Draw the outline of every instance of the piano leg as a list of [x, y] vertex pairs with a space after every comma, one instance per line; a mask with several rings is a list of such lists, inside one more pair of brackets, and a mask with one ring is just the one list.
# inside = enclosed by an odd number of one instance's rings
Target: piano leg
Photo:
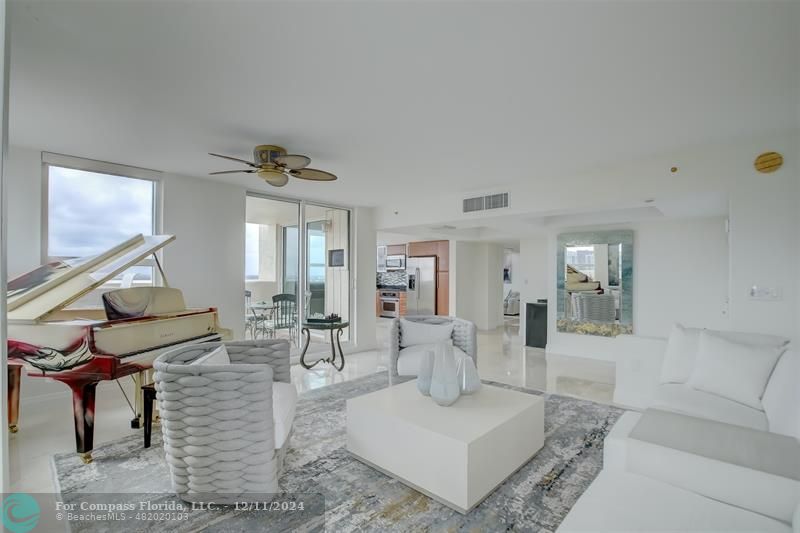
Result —
[[134, 417], [131, 421], [131, 429], [138, 429], [142, 427], [142, 418], [144, 407], [142, 392], [142, 387], [148, 383], [147, 379], [148, 371], [144, 370], [132, 375], [134, 383]]
[[21, 373], [22, 367], [18, 365], [8, 365], [7, 371], [8, 381], [8, 399], [8, 428], [10, 433], [16, 433], [18, 430], [19, 406], [21, 381]]
[[77, 451], [82, 461], [87, 464], [92, 462], [95, 399], [96, 389], [98, 382], [80, 383], [69, 383], [73, 396], [73, 404], [75, 431]]

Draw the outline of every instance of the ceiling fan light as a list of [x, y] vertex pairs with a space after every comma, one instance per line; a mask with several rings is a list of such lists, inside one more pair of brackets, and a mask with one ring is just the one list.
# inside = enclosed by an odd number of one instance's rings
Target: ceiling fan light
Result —
[[288, 182], [288, 176], [281, 171], [276, 169], [263, 169], [258, 172], [259, 176], [272, 186], [281, 187], [285, 186]]

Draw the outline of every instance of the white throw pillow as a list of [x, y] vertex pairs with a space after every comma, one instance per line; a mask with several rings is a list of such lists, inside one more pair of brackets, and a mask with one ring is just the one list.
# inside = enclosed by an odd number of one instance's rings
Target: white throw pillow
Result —
[[677, 322], [672, 329], [668, 341], [662, 366], [660, 380], [661, 384], [672, 383], [687, 383], [694, 367], [699, 342], [699, 338], [701, 330], [696, 328], [686, 328]]
[[400, 324], [401, 335], [400, 336], [400, 347], [405, 347], [423, 344], [434, 344], [440, 342], [446, 342], [451, 339], [454, 327], [453, 323], [441, 324], [431, 324], [409, 321], [411, 320], [401, 319]]
[[219, 347], [189, 363], [192, 365], [227, 365], [231, 364], [230, 358], [225, 346], [221, 344]]
[[777, 348], [773, 346], [757, 346], [732, 342], [707, 331], [700, 332], [699, 347], [694, 369], [687, 383], [690, 387], [721, 396], [757, 409], [763, 410], [761, 399], [771, 374], [784, 348]]
[[790, 349], [782, 354], [773, 371], [768, 383], [762, 399], [763, 406], [768, 422], [770, 432], [793, 436], [800, 439], [800, 352]]
[[707, 330], [711, 333], [732, 342], [756, 346], [785, 347], [789, 344], [790, 340], [784, 337], [774, 335], [729, 331]]

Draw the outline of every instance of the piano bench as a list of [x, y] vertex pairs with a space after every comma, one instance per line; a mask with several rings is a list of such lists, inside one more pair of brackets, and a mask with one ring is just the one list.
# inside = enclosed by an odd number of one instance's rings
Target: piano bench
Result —
[[141, 388], [143, 397], [144, 435], [144, 448], [149, 448], [151, 444], [152, 427], [153, 417], [153, 403], [156, 399], [156, 392], [154, 383], [150, 383], [142, 386]]

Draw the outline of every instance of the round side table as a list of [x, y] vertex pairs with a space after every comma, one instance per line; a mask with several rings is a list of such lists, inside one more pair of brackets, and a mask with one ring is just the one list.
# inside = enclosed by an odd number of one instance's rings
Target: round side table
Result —
[[[300, 359], [300, 363], [305, 369], [310, 369], [321, 362], [331, 363], [338, 372], [343, 369], [345, 362], [341, 346], [339, 339], [343, 333], [343, 329], [349, 326], [349, 322], [345, 321], [335, 322], [310, 322], [304, 321], [302, 324], [302, 332], [305, 336], [305, 340]], [[321, 358], [308, 365], [304, 359], [310, 343], [310, 330], [330, 330], [331, 358]], [[338, 354], [339, 364], [337, 364], [337, 348]]]

